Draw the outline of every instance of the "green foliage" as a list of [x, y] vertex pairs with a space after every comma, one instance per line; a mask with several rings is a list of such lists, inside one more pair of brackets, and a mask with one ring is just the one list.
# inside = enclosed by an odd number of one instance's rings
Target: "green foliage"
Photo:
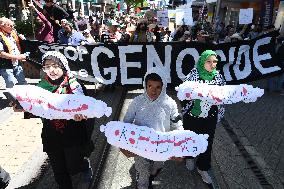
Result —
[[131, 8], [141, 7], [141, 2], [144, 7], [144, 5], [148, 5], [146, 0], [125, 0], [125, 3]]
[[6, 14], [4, 10], [2, 10], [4, 9], [0, 10], [0, 17], [6, 17]]
[[148, 7], [149, 5], [147, 1], [145, 0], [143, 2], [143, 7]]
[[19, 34], [23, 34], [25, 37], [29, 38], [33, 37], [34, 33], [33, 35], [33, 28], [31, 20], [29, 19], [30, 20], [22, 21], [16, 20], [15, 23], [15, 28]]

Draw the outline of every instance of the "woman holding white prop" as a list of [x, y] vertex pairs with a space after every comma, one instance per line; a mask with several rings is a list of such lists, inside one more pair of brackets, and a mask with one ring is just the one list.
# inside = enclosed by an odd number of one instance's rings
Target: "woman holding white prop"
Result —
[[[93, 149], [93, 143], [91, 139], [91, 130], [94, 124], [93, 120], [87, 119], [87, 117], [81, 114], [75, 114], [71, 120], [61, 119], [50, 119], [42, 118], [43, 125], [41, 137], [42, 137], [43, 151], [47, 153], [53, 170], [55, 179], [60, 189], [71, 189], [76, 188], [85, 189], [89, 188], [92, 178], [92, 169], [91, 169], [88, 157]], [[46, 75], [45, 75], [37, 86], [54, 93], [58, 93], [58, 95], [70, 94], [85, 95], [86, 93], [85, 87], [81, 84], [70, 74], [70, 70], [68, 66], [68, 61], [64, 55], [56, 51], [49, 51], [44, 54], [42, 58], [42, 68]], [[73, 187], [72, 180], [74, 177], [79, 180], [79, 184], [77, 187]], [[34, 116], [25, 112], [25, 117], [30, 118]]]
[[[12, 88], [8, 90], [10, 94], [17, 99], [20, 104], [24, 110], [36, 116], [47, 119], [52, 120], [57, 119], [70, 120], [75, 118], [73, 117], [96, 118], [100, 118], [105, 115], [110, 116], [112, 111], [111, 107], [107, 107], [106, 103], [100, 100], [95, 99], [91, 97], [80, 94], [63, 94], [53, 93], [53, 92], [34, 85], [17, 85]], [[73, 77], [73, 83], [75, 80]]]
[[[211, 184], [212, 180], [208, 172], [211, 167], [211, 154], [213, 141], [217, 122], [218, 118], [222, 117], [224, 114], [224, 109], [219, 105], [212, 105], [208, 102], [197, 99], [198, 100], [186, 101], [182, 101], [182, 105], [183, 123], [185, 130], [190, 130], [198, 134], [209, 134], [208, 142], [208, 146], [206, 151], [198, 156], [196, 162], [197, 169], [202, 178], [205, 183]], [[196, 81], [209, 84], [216, 85], [226, 85], [222, 75], [216, 70], [217, 62], [217, 56], [215, 52], [211, 50], [205, 50], [201, 55], [197, 63], [196, 68], [193, 68], [187, 76], [185, 80], [192, 81]], [[195, 167], [195, 162], [193, 158], [189, 157], [186, 160], [186, 166], [189, 170], [193, 170]]]

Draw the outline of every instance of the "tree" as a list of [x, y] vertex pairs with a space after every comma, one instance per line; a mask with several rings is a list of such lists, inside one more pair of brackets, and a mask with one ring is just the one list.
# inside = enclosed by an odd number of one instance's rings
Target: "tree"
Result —
[[128, 13], [131, 8], [141, 7], [145, 6], [142, 4], [145, 4], [146, 0], [124, 0], [125, 4], [126, 2], [127, 7], [127, 11]]

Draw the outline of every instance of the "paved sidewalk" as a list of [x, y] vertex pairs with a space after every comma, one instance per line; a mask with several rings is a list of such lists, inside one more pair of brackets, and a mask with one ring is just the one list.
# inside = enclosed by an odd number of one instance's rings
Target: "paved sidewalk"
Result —
[[[25, 185], [29, 183], [31, 178], [37, 177], [38, 172], [40, 172], [40, 167], [46, 159], [46, 155], [42, 151], [41, 135], [42, 124], [40, 118], [28, 120], [24, 119], [23, 113], [19, 112], [15, 113], [10, 106], [8, 108], [8, 102], [2, 92], [5, 90], [5, 85], [4, 81], [2, 77], [0, 77], [0, 142], [0, 163], [3, 168], [10, 174], [11, 178], [11, 182], [7, 188], [12, 189]], [[29, 80], [29, 82], [36, 82], [33, 80]]]
[[[244, 147], [244, 150], [250, 154], [249, 161], [252, 161], [256, 164], [249, 166], [253, 169], [256, 165], [258, 169], [253, 170], [259, 179], [264, 185], [268, 184], [272, 184], [278, 188], [284, 188], [284, 120], [284, 91], [280, 92], [265, 92], [264, 96], [259, 99], [254, 103], [240, 103], [227, 107], [225, 117], [231, 127]], [[266, 79], [251, 83], [255, 86], [265, 89], [266, 85]]]

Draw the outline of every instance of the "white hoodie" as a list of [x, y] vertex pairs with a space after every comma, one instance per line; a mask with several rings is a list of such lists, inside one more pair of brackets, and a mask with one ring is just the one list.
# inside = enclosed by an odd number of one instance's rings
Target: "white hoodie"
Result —
[[[177, 105], [175, 101], [170, 97], [166, 93], [167, 83], [162, 71], [161, 72], [161, 68], [154, 68], [145, 74], [143, 83], [144, 89], [144, 93], [134, 98], [132, 102], [129, 106], [126, 114], [123, 121], [129, 123], [133, 123], [137, 125], [146, 126], [152, 128], [156, 131], [167, 132], [173, 130], [183, 130], [182, 121], [179, 115]], [[145, 79], [147, 75], [152, 74], [150, 73], [155, 73], [159, 75], [163, 81], [163, 85], [162, 90], [160, 96], [156, 100], [152, 101], [148, 96], [146, 90], [146, 86]]]

